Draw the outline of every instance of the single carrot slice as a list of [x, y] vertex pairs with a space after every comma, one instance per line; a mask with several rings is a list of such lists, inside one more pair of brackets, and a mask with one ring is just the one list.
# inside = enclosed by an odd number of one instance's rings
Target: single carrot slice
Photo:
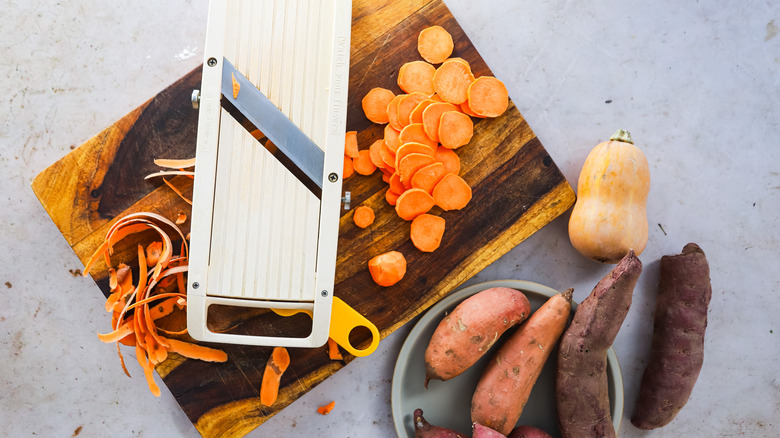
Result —
[[409, 117], [410, 121], [410, 124], [423, 123], [423, 113], [424, 109], [431, 104], [436, 102], [435, 100], [428, 98], [419, 103], [412, 112]]
[[283, 347], [275, 347], [272, 352], [268, 360], [263, 374], [260, 391], [260, 401], [262, 405], [269, 406], [273, 405], [277, 398], [281, 377], [288, 367], [290, 363], [290, 358], [287, 350]]
[[380, 156], [385, 165], [385, 168], [390, 168], [395, 169], [395, 154], [387, 145], [386, 141], [382, 141], [380, 148]]
[[332, 401], [326, 405], [318, 407], [317, 412], [323, 415], [327, 415], [328, 414], [334, 409], [335, 405], [335, 401]]
[[406, 190], [398, 199], [395, 206], [395, 209], [398, 216], [405, 220], [412, 220], [416, 217], [429, 211], [435, 204], [434, 198], [424, 190], [412, 188], [413, 189]]
[[468, 88], [475, 79], [468, 64], [460, 61], [451, 59], [444, 62], [438, 67], [434, 77], [434, 88], [436, 92], [444, 101], [456, 104], [460, 104], [468, 99]]
[[446, 102], [432, 104], [426, 107], [423, 112], [423, 126], [426, 136], [433, 141], [438, 142], [438, 127], [441, 115], [446, 112], [453, 111], [457, 111], [458, 107], [453, 104]]
[[447, 173], [460, 174], [460, 157], [452, 150], [441, 146], [436, 149], [435, 157], [436, 161], [441, 162], [444, 166]]
[[411, 187], [411, 179], [414, 173], [419, 169], [434, 162], [436, 160], [431, 156], [426, 154], [416, 153], [410, 153], [402, 158], [396, 171], [400, 177], [401, 181], [407, 189]]
[[362, 100], [362, 108], [367, 118], [372, 122], [380, 124], [388, 123], [387, 107], [390, 102], [396, 95], [392, 91], [379, 87], [375, 87], [366, 94]]
[[427, 99], [428, 95], [421, 93], [410, 93], [398, 101], [398, 118], [399, 124], [405, 127], [410, 124], [410, 116], [412, 112], [417, 106], [421, 102]]
[[388, 188], [388, 190], [386, 190], [386, 195], [385, 193], [386, 200], [391, 206], [395, 206], [400, 195], [394, 192]]
[[452, 54], [454, 47], [454, 43], [451, 35], [443, 28], [437, 25], [429, 27], [421, 31], [418, 37], [418, 51], [423, 59], [432, 64], [438, 64], [444, 61]]
[[399, 195], [406, 191], [406, 187], [403, 184], [400, 178], [400, 176], [397, 172], [390, 176], [390, 179], [388, 183], [389, 185], [389, 190], [397, 195]]
[[372, 208], [367, 206], [359, 206], [354, 210], [353, 215], [353, 220], [356, 226], [362, 228], [366, 228], [374, 222], [375, 216], [374, 212]]
[[357, 137], [357, 131], [348, 131], [345, 135], [345, 155], [351, 158], [358, 158], [359, 152]]
[[368, 265], [369, 271], [373, 279], [378, 285], [386, 287], [394, 285], [402, 279], [406, 273], [407, 263], [403, 254], [397, 251], [390, 251], [376, 256], [369, 260]]
[[437, 161], [418, 169], [413, 175], [411, 179], [411, 187], [422, 189], [429, 193], [432, 193], [434, 186], [448, 173], [442, 163]]
[[394, 154], [400, 145], [399, 137], [400, 131], [387, 124], [384, 130], [384, 138], [386, 145]]
[[454, 149], [467, 144], [471, 139], [473, 135], [473, 122], [469, 116], [459, 111], [450, 111], [442, 114], [439, 121], [438, 136], [442, 146], [450, 149]]
[[377, 168], [382, 169], [385, 167], [385, 164], [381, 157], [380, 152], [381, 144], [383, 143], [383, 139], [379, 139], [373, 142], [369, 148], [369, 157], [371, 161]]
[[413, 142], [408, 143], [404, 143], [398, 150], [394, 167], [398, 169], [401, 160], [408, 155], [412, 153], [419, 153], [428, 155], [435, 158], [435, 149], [430, 146], [421, 143]]
[[348, 156], [344, 155], [344, 161], [343, 174], [342, 179], [345, 180], [354, 174], [353, 159]]
[[388, 122], [395, 130], [402, 131], [403, 127], [398, 119], [398, 105], [401, 99], [407, 95], [404, 94], [399, 94], [389, 102], [386, 109], [388, 116]]
[[484, 118], [484, 116], [479, 115], [473, 112], [470, 107], [468, 103], [468, 99], [461, 104], [460, 105], [460, 110], [464, 113], [472, 117], [480, 118]]
[[424, 61], [413, 61], [403, 64], [399, 70], [397, 82], [399, 86], [404, 92], [409, 94], [417, 92], [425, 94], [426, 97], [432, 95], [435, 91], [433, 87], [433, 76], [436, 70], [434, 66]]
[[432, 252], [439, 247], [445, 230], [445, 218], [425, 213], [418, 216], [412, 221], [410, 229], [410, 237], [415, 247], [424, 252]]
[[343, 356], [340, 351], [337, 343], [333, 339], [329, 337], [327, 342], [329, 359], [334, 360], [343, 360]]
[[472, 191], [469, 185], [458, 175], [450, 173], [444, 176], [438, 184], [434, 188], [432, 194], [435, 204], [446, 211], [453, 210], [459, 210], [466, 206], [472, 197]]
[[438, 142], [428, 136], [424, 126], [421, 122], [414, 124], [410, 124], [403, 129], [399, 135], [399, 140], [401, 145], [412, 142], [424, 144], [429, 146], [434, 149], [438, 146]]
[[370, 158], [370, 150], [359, 150], [359, 156], [357, 159], [353, 159], [353, 165], [354, 169], [358, 174], [367, 176], [372, 174], [377, 168]]
[[436, 94], [432, 94], [434, 95], [430, 96], [430, 99], [435, 101], [436, 102], [443, 102], [442, 98]]
[[476, 114], [486, 117], [497, 117], [504, 113], [508, 107], [508, 91], [502, 81], [492, 76], [482, 76], [476, 79], [468, 88], [467, 93], [469, 108]]
[[447, 61], [451, 60], [453, 61], [457, 61], [461, 62], [470, 68], [470, 66], [469, 62], [464, 59], [460, 57], [450, 57], [452, 58], [448, 58]]

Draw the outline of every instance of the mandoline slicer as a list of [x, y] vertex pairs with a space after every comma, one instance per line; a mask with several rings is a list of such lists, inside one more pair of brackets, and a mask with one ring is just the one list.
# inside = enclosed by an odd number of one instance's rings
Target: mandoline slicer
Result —
[[[340, 208], [346, 118], [351, 22], [351, 1], [210, 0], [201, 90], [197, 102], [199, 109], [189, 268], [187, 324], [190, 336], [201, 341], [289, 347], [318, 347], [324, 345], [330, 333]], [[312, 317], [312, 332], [306, 338], [259, 336], [211, 332], [207, 327], [208, 306], [215, 305], [268, 308], [283, 316], [305, 311]]]

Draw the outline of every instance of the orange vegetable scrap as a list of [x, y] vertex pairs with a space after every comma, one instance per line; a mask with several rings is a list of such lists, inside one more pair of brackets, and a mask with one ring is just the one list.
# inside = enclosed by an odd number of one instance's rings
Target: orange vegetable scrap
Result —
[[345, 155], [351, 158], [358, 158], [359, 152], [358, 148], [357, 133], [356, 131], [348, 131], [345, 135]]
[[354, 174], [355, 171], [353, 165], [353, 159], [348, 156], [344, 155], [343, 172], [343, 177], [342, 175], [343, 180], [345, 180]]
[[179, 212], [177, 215], [177, 218], [175, 222], [178, 225], [180, 225], [187, 221], [187, 214], [183, 212]]
[[232, 72], [231, 74], [232, 85], [232, 89], [233, 99], [237, 99], [240, 89], [240, 85], [237, 81], [234, 74]]
[[400, 281], [404, 276], [406, 272], [407, 263], [403, 254], [397, 251], [391, 251], [379, 255], [369, 260], [368, 264], [369, 270], [373, 280], [380, 286], [388, 287], [393, 285]]
[[327, 415], [328, 414], [334, 409], [335, 405], [335, 401], [332, 401], [326, 405], [318, 407], [317, 412], [323, 415]]
[[421, 31], [418, 37], [418, 52], [425, 60], [432, 64], [438, 64], [443, 62], [452, 54], [454, 47], [454, 43], [451, 35], [445, 29], [440, 26], [436, 25], [427, 28]]
[[283, 347], [275, 347], [269, 357], [263, 374], [260, 392], [260, 401], [263, 406], [272, 406], [277, 399], [282, 376], [290, 364], [290, 357], [288, 351]]
[[353, 216], [353, 220], [356, 226], [362, 228], [366, 228], [373, 223], [375, 218], [375, 214], [372, 208], [367, 206], [358, 206], [354, 211]]
[[[129, 377], [119, 343], [135, 348], [136, 357], [143, 370], [150, 391], [157, 397], [161, 393], [153, 378], [154, 367], [166, 359], [169, 353], [176, 353], [188, 358], [220, 362], [227, 361], [227, 356], [223, 351], [178, 340], [170, 336], [185, 334], [187, 330], [170, 331], [157, 327], [155, 321], [186, 305], [186, 292], [182, 275], [187, 272], [188, 249], [185, 237], [175, 223], [156, 213], [134, 213], [121, 218], [110, 227], [103, 242], [85, 264], [83, 275], [87, 276], [101, 255], [109, 268], [109, 280], [110, 294], [106, 302], [106, 310], [112, 313], [112, 332], [97, 335], [102, 342], [116, 343], [121, 366]], [[116, 244], [126, 237], [147, 231], [155, 232], [158, 238], [144, 250], [143, 245], [138, 245], [138, 284], [133, 286], [130, 266], [123, 264], [112, 267], [110, 257]], [[182, 240], [180, 254], [174, 256], [171, 232]]]
[[340, 351], [337, 343], [332, 338], [328, 338], [327, 344], [328, 348], [328, 355], [331, 360], [343, 360], [343, 357]]

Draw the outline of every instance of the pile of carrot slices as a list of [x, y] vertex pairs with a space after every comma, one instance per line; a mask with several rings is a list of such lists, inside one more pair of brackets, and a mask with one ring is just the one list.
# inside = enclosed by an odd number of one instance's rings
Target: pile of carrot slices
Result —
[[[418, 37], [418, 52], [422, 59], [405, 63], [399, 68], [397, 82], [400, 93], [379, 86], [372, 89], [363, 97], [361, 104], [364, 114], [373, 123], [385, 125], [383, 138], [364, 148], [359, 147], [356, 131], [346, 132], [343, 179], [350, 178], [354, 174], [368, 176], [379, 170], [388, 186], [384, 196], [400, 218], [411, 222], [410, 235], [415, 248], [430, 253], [439, 247], [445, 230], [445, 219], [429, 213], [435, 206], [444, 211], [460, 210], [467, 206], [472, 196], [471, 186], [460, 176], [460, 159], [456, 150], [469, 144], [473, 137], [475, 120], [498, 117], [507, 110], [509, 102], [507, 89], [499, 79], [491, 76], [474, 77], [468, 62], [452, 55], [454, 48], [452, 36], [442, 26], [431, 26], [421, 31]], [[362, 212], [355, 211], [355, 224], [363, 228]], [[389, 280], [385, 276], [379, 281], [384, 284], [395, 284], [400, 278]]]
[[[188, 269], [188, 250], [185, 237], [175, 223], [160, 215], [153, 213], [134, 213], [121, 218], [108, 231], [105, 239], [86, 264], [83, 273], [86, 277], [101, 255], [109, 268], [109, 278], [110, 294], [106, 301], [106, 310], [112, 313], [112, 332], [97, 335], [102, 342], [115, 343], [124, 373], [130, 375], [125, 365], [119, 344], [134, 347], [137, 359], [143, 370], [150, 391], [156, 396], [160, 396], [160, 390], [153, 378], [154, 366], [164, 361], [171, 352], [189, 358], [221, 363], [228, 359], [225, 352], [173, 338], [187, 333], [186, 327], [176, 331], [169, 331], [157, 326], [156, 321], [177, 309], [183, 309], [186, 304], [185, 274]], [[120, 263], [113, 267], [110, 260], [116, 244], [128, 236], [150, 230], [154, 231], [159, 238], [145, 247], [138, 245], [138, 282], [133, 286], [133, 277], [130, 266]], [[182, 242], [179, 254], [175, 256], [171, 235], [172, 231]]]

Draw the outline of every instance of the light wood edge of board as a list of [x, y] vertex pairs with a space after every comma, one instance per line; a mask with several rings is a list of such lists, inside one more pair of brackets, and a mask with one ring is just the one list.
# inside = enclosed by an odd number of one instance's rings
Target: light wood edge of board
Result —
[[522, 216], [531, 219], [516, 223], [479, 250], [473, 253], [456, 267], [444, 278], [437, 285], [437, 293], [412, 313], [380, 332], [381, 339], [390, 334], [437, 302], [442, 298], [455, 290], [461, 284], [475, 275], [484, 267], [489, 265], [526, 239], [569, 209], [574, 203], [576, 197], [573, 189], [567, 181], [563, 180], [535, 203]]
[[[279, 395], [276, 403], [270, 407], [265, 407], [260, 404], [259, 396], [235, 401], [214, 408], [204, 414], [194, 422], [195, 427], [204, 438], [216, 437], [225, 438], [236, 438], [243, 437], [279, 412], [298, 398], [304, 391], [300, 388], [310, 388], [323, 381], [343, 366], [333, 361], [311, 374], [304, 376], [294, 385], [285, 386], [280, 388]], [[251, 386], [260, 382], [249, 382]], [[259, 394], [259, 387], [255, 388]]]

